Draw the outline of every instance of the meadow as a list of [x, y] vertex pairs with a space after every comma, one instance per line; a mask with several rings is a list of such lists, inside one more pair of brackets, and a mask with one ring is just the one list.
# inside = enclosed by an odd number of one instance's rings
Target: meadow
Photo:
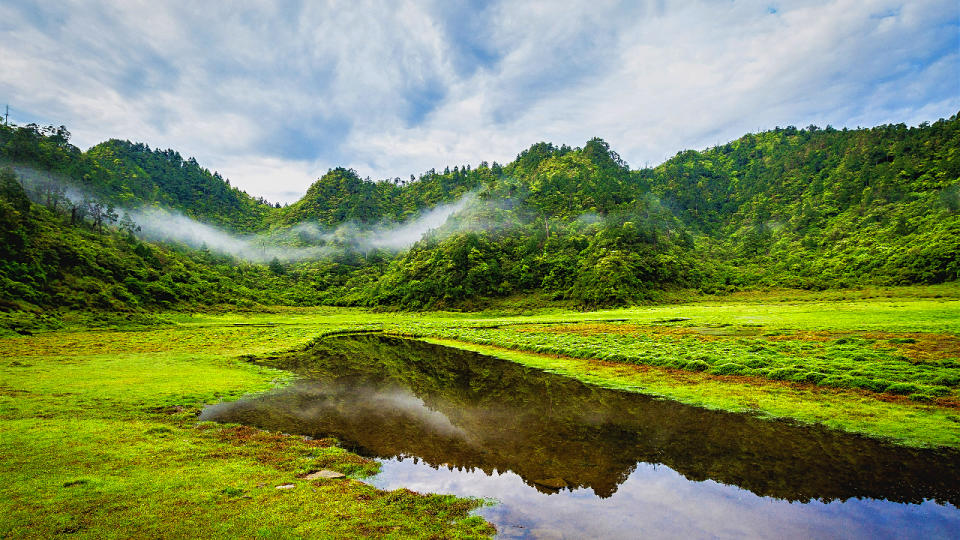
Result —
[[[287, 385], [294, 375], [256, 363], [281, 352], [308, 347], [312, 341], [336, 334], [376, 331], [477, 351], [607, 387], [641, 392], [697, 406], [745, 413], [776, 421], [818, 424], [914, 447], [960, 447], [960, 289], [954, 286], [819, 293], [777, 292], [702, 299], [690, 303], [586, 312], [544, 308], [519, 313], [507, 303], [475, 313], [378, 312], [346, 308], [283, 308], [247, 313], [163, 313], [151, 319], [67, 317], [64, 329], [0, 339], [0, 537], [45, 537], [76, 532], [90, 537], [205, 536], [257, 537], [324, 536], [474, 537], [492, 534], [490, 526], [468, 512], [484, 502], [408, 491], [378, 491], [359, 480], [377, 469], [377, 463], [343, 450], [334, 439], [306, 440], [302, 437], [197, 421], [202, 406]], [[347, 474], [345, 479], [308, 480], [301, 477], [324, 468]]]
[[[377, 470], [377, 463], [340, 449], [334, 440], [316, 440], [248, 428], [196, 422], [201, 406], [286, 385], [291, 375], [237, 359], [241, 355], [282, 350], [302, 344], [312, 336], [312, 327], [293, 323], [273, 326], [235, 325], [233, 316], [209, 321], [125, 330], [73, 330], [0, 340], [0, 538], [47, 538], [70, 533], [92, 538], [199, 537], [263, 538], [377, 536], [470, 538], [489, 535], [491, 527], [466, 513], [481, 502], [439, 495], [423, 495], [404, 490], [384, 492], [356, 480]], [[304, 474], [325, 469], [346, 473], [345, 479], [303, 479]]]

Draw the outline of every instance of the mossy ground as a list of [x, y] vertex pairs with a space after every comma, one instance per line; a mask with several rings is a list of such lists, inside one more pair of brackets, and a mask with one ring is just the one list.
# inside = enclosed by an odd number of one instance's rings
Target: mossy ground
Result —
[[[289, 379], [289, 375], [236, 359], [240, 353], [263, 353], [291, 348], [306, 341], [314, 330], [300, 326], [233, 326], [229, 316], [213, 324], [196, 323], [150, 330], [61, 332], [0, 340], [0, 538], [49, 537], [72, 533], [95, 538], [164, 537], [170, 538], [411, 537], [475, 537], [488, 535], [492, 529], [480, 519], [467, 514], [478, 502], [439, 495], [422, 495], [403, 490], [385, 493], [355, 479], [376, 471], [376, 463], [340, 449], [330, 440], [307, 441], [297, 436], [263, 432], [248, 427], [196, 422], [198, 409], [204, 404], [273, 388]], [[302, 474], [326, 468], [349, 474], [344, 480], [302, 480]], [[294, 484], [294, 489], [275, 489], [282, 484]]]
[[[955, 287], [887, 289], [882, 294], [785, 292], [674, 305], [588, 312], [544, 308], [517, 315], [493, 311], [482, 313], [383, 313], [356, 309], [282, 308], [260, 313], [206, 314], [166, 313], [152, 321], [105, 318], [100, 329], [82, 329], [93, 322], [89, 318], [67, 319], [64, 330], [0, 339], [0, 537], [46, 537], [72, 533], [95, 537], [320, 537], [329, 536], [466, 537], [488, 535], [493, 529], [467, 512], [478, 503], [446, 496], [379, 491], [355, 480], [376, 466], [337, 447], [333, 441], [307, 441], [295, 436], [196, 422], [201, 405], [270, 389], [288, 382], [290, 375], [243, 360], [247, 357], [300, 348], [322, 335], [369, 329], [433, 340], [562, 373], [592, 383], [658, 395], [695, 405], [814, 423], [911, 445], [960, 447], [960, 409], [956, 406], [960, 365], [956, 345], [960, 331], [960, 301]], [[887, 386], [870, 388], [819, 384], [829, 376], [844, 377], [855, 369]], [[815, 363], [825, 378], [798, 381], [780, 377], [784, 369], [805, 362]], [[353, 479], [304, 481], [298, 476], [321, 468], [337, 469]], [[732, 363], [746, 366], [751, 355], [769, 362], [752, 373], [722, 373], [721, 366]], [[289, 491], [274, 488], [287, 482], [296, 486]]]

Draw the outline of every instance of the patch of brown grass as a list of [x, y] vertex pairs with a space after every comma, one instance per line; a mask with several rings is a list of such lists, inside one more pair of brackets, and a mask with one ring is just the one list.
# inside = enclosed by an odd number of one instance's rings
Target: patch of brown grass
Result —
[[[863, 338], [879, 340], [874, 346], [883, 347], [891, 347], [897, 349], [901, 355], [912, 360], [926, 362], [952, 359], [960, 360], [960, 337], [951, 334], [931, 333], [895, 333], [874, 332], [862, 334]], [[888, 341], [896, 339], [913, 339], [914, 343], [898, 343]]]
[[[823, 331], [791, 331], [775, 335], [763, 335], [761, 327], [702, 327], [597, 323], [559, 325], [532, 325], [515, 328], [521, 332], [572, 334], [591, 336], [606, 334], [611, 335], [683, 338], [692, 338], [705, 342], [710, 342], [745, 338], [776, 342], [798, 341], [818, 343], [825, 343], [843, 338], [855, 337], [875, 341], [874, 348], [895, 348], [900, 355], [915, 363], [960, 359], [960, 336], [946, 333], [902, 332], [845, 332]], [[913, 343], [899, 343], [895, 340], [913, 339]]]
[[756, 337], [763, 330], [758, 327], [699, 327], [598, 323], [583, 323], [563, 325], [533, 325], [516, 328], [522, 332], [559, 333], [574, 334], [588, 336], [603, 334], [614, 335], [658, 337], [656, 336], [682, 337], [693, 337], [703, 341], [712, 341], [726, 339], [746, 337]]
[[[676, 381], [681, 382], [685, 385], [694, 385], [709, 381], [714, 381], [734, 383], [766, 389], [775, 388], [786, 388], [821, 394], [848, 395], [854, 395], [891, 403], [904, 403], [911, 402], [907, 396], [880, 392], [874, 392], [866, 389], [848, 388], [835, 388], [816, 385], [815, 383], [777, 380], [745, 375], [719, 375], [658, 366], [618, 363], [591, 358], [590, 363], [626, 372], [647, 373], [652, 372], [661, 373]], [[933, 399], [930, 403], [939, 407], [954, 409], [960, 409], [960, 399], [952, 397], [941, 397]], [[553, 356], [559, 359], [563, 356]]]

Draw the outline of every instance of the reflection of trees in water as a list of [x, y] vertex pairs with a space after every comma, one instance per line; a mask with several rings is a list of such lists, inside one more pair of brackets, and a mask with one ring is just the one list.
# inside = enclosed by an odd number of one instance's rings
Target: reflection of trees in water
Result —
[[601, 497], [610, 497], [640, 462], [663, 463], [693, 481], [712, 480], [741, 487], [760, 495], [795, 501], [845, 499], [852, 497], [882, 498], [900, 502], [919, 502], [927, 498], [960, 503], [960, 454], [907, 449], [820, 428], [802, 427], [735, 414], [704, 410], [636, 394], [588, 386], [578, 381], [477, 354], [414, 341], [367, 335], [329, 339], [307, 352], [273, 360], [276, 364], [312, 378], [285, 390], [259, 398], [218, 406], [209, 419], [238, 421], [266, 428], [319, 436], [334, 435], [361, 452], [378, 457], [415, 456], [430, 464], [494, 472], [511, 470], [541, 491], [551, 491], [547, 486], [588, 487]]

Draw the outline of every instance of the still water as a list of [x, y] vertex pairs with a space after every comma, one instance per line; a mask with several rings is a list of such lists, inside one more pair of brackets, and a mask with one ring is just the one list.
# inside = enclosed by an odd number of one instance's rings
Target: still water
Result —
[[754, 537], [797, 538], [960, 538], [960, 453], [911, 450], [832, 431], [695, 408], [627, 392], [604, 389], [485, 356], [404, 339], [367, 335], [326, 339], [312, 349], [271, 361], [306, 378], [292, 386], [264, 396], [208, 407], [200, 418], [318, 437], [336, 436], [347, 448], [382, 461], [381, 473], [370, 480], [375, 486], [496, 499], [497, 503], [477, 512], [496, 525], [501, 538], [731, 538]]

